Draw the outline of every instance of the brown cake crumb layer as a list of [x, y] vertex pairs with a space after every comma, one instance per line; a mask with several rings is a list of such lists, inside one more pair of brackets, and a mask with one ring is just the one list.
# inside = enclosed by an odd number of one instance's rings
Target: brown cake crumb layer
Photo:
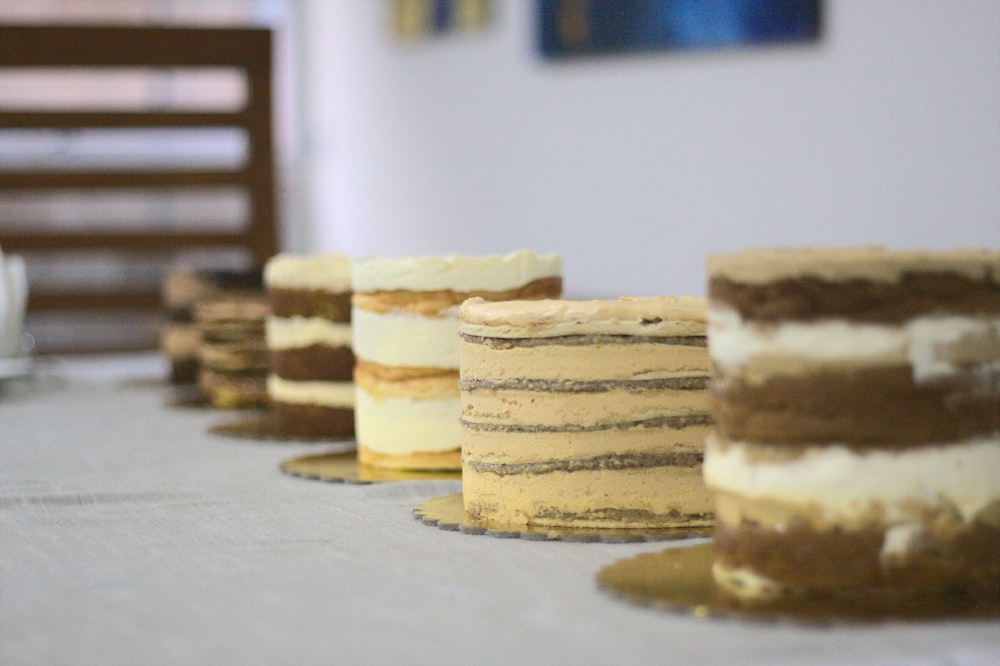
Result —
[[518, 463], [495, 463], [466, 459], [465, 464], [467, 468], [480, 473], [490, 473], [502, 476], [525, 474], [537, 475], [558, 472], [594, 471], [651, 468], [668, 466], [677, 467], [695, 467], [702, 464], [703, 455], [695, 452], [675, 452], [671, 453], [618, 453], [581, 460], [560, 460]]
[[713, 421], [711, 415], [694, 413], [674, 416], [661, 416], [622, 422], [601, 423], [590, 426], [583, 426], [576, 424], [567, 424], [558, 426], [481, 423], [461, 419], [462, 426], [471, 431], [486, 431], [540, 433], [565, 432], [565, 433], [606, 431], [611, 432], [629, 430], [635, 428], [670, 428], [679, 430], [692, 426], [711, 425]]
[[997, 372], [991, 378], [981, 373], [955, 377], [949, 383], [919, 384], [914, 381], [910, 367], [895, 366], [812, 371], [804, 375], [783, 375], [752, 383], [734, 377], [714, 380], [711, 388], [712, 410], [721, 433], [729, 439], [808, 445], [816, 442], [835, 441], [855, 449], [882, 448], [904, 448], [938, 442], [960, 441], [1000, 431], [1000, 415], [995, 387], [1000, 380]]
[[293, 381], [327, 381], [342, 382], [351, 381], [354, 367], [354, 357], [350, 347], [332, 347], [327, 345], [317, 344], [306, 347], [281, 350], [270, 350], [270, 366], [273, 373], [283, 379]]
[[805, 525], [795, 523], [780, 531], [747, 524], [736, 526], [720, 523], [715, 527], [714, 542], [716, 562], [728, 569], [744, 568], [793, 588], [802, 588], [831, 595], [849, 595], [858, 591], [890, 587], [935, 590], [992, 586], [1000, 593], [1000, 526], [976, 522], [957, 532], [940, 536], [925, 534], [904, 559], [894, 558], [884, 565], [881, 555], [885, 534], [881, 526], [855, 531], [816, 531]]
[[294, 436], [313, 437], [350, 438], [354, 436], [354, 409], [329, 407], [317, 405], [273, 401], [272, 408], [278, 426], [282, 433]]
[[710, 377], [682, 377], [639, 380], [600, 380], [592, 381], [570, 380], [549, 380], [518, 378], [505, 381], [479, 380], [469, 379], [460, 380], [459, 385], [461, 389], [466, 391], [485, 390], [504, 390], [583, 393], [600, 393], [622, 388], [633, 391], [690, 390], [703, 390], [709, 387]]
[[295, 316], [323, 318], [334, 322], [351, 323], [351, 292], [331, 292], [320, 290], [296, 289], [269, 287], [267, 293], [273, 315], [277, 317], [290, 317]]
[[465, 333], [459, 333], [460, 338], [467, 343], [482, 345], [491, 349], [504, 350], [519, 348], [529, 348], [555, 345], [562, 346], [585, 346], [615, 344], [659, 344], [677, 346], [707, 347], [707, 336], [675, 336], [667, 337], [597, 334], [589, 335], [573, 335], [531, 338], [503, 338], [476, 336]]
[[359, 443], [358, 448], [358, 458], [360, 464], [374, 467], [405, 470], [440, 471], [453, 471], [461, 468], [461, 450], [457, 449], [442, 452], [416, 453], [400, 455], [395, 455], [376, 452]]
[[401, 311], [426, 316], [434, 316], [445, 310], [459, 305], [468, 298], [481, 297], [491, 301], [552, 298], [558, 298], [562, 291], [562, 277], [547, 277], [538, 279], [518, 288], [500, 291], [454, 291], [450, 290], [428, 291], [395, 290], [366, 293], [355, 292], [353, 296], [353, 305], [363, 310], [382, 314], [395, 311]]
[[709, 280], [709, 297], [713, 303], [726, 305], [738, 311], [744, 319], [770, 322], [793, 321], [814, 321], [820, 319], [841, 318], [856, 322], [887, 324], [902, 323], [913, 317], [914, 313], [933, 315], [968, 315], [994, 313], [1000, 310], [1000, 283], [989, 276], [978, 278], [947, 272], [903, 273], [897, 283], [856, 279], [841, 281], [827, 281], [807, 276], [762, 283], [744, 283], [718, 277]]

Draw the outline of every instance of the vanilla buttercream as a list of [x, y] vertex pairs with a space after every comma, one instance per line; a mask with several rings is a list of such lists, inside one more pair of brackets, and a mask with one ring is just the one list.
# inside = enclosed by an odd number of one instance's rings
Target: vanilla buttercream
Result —
[[291, 317], [269, 317], [266, 322], [266, 337], [268, 348], [275, 350], [297, 349], [316, 345], [324, 345], [332, 347], [350, 347], [352, 342], [352, 333], [351, 324], [333, 322], [325, 318], [295, 316]]
[[458, 369], [459, 363], [457, 310], [453, 309], [443, 317], [426, 317], [409, 313], [393, 312], [382, 314], [354, 308], [352, 314], [354, 353], [361, 359], [387, 366], [397, 366]]
[[531, 251], [521, 250], [505, 255], [495, 255], [478, 257], [466, 256], [419, 257], [407, 258], [368, 258], [354, 261], [352, 273], [352, 282], [355, 292], [370, 292], [392, 290], [427, 291], [452, 290], [461, 292], [478, 290], [501, 291], [520, 287], [538, 279], [561, 276], [562, 258], [557, 254], [537, 255]]
[[355, 401], [355, 388], [353, 382], [301, 381], [289, 381], [272, 374], [267, 377], [267, 389], [269, 397], [274, 401], [298, 404], [313, 404], [322, 406], [342, 408], [352, 408]]
[[271, 288], [314, 290], [339, 293], [351, 291], [351, 259], [347, 256], [335, 254], [323, 255], [300, 255], [283, 253], [271, 257], [265, 265], [263, 274], [265, 285]]

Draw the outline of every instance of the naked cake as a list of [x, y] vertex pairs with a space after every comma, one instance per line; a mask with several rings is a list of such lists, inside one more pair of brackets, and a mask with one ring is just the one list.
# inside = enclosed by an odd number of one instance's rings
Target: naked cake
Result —
[[713, 413], [719, 426], [706, 448], [705, 480], [716, 493], [715, 580], [742, 600], [766, 600], [802, 595], [852, 598], [962, 590], [1000, 592], [1000, 302], [1000, 253], [991, 251], [893, 252], [877, 248], [760, 250], [709, 258], [709, 348], [719, 378], [713, 385]]
[[216, 408], [254, 408], [266, 406], [268, 401], [266, 383], [269, 361], [265, 338], [265, 321], [269, 311], [268, 303], [262, 291], [255, 290], [208, 298], [197, 302], [194, 307], [194, 318], [199, 330], [199, 355], [198, 387], [209, 403]]
[[463, 439], [462, 447], [463, 503], [470, 518], [511, 525], [631, 528], [690, 527], [712, 525], [712, 500], [702, 480], [703, 442], [711, 427], [708, 406], [709, 360], [706, 345], [706, 303], [705, 299], [643, 298], [612, 301], [577, 301], [555, 300], [490, 303], [478, 298], [467, 301], [461, 307], [460, 379]]
[[377, 258], [355, 261], [352, 276], [354, 290], [352, 320], [354, 346], [356, 395], [355, 418], [359, 460], [362, 464], [399, 469], [460, 469], [461, 438], [458, 378], [458, 307], [465, 299], [478, 296], [488, 300], [528, 299], [558, 297], [562, 286], [560, 257], [521, 251], [502, 256], [470, 257], [458, 256], [393, 259]]
[[270, 356], [270, 370], [267, 380], [267, 391], [279, 431], [291, 436], [350, 438], [354, 432], [354, 387], [352, 379], [354, 359], [351, 347], [350, 301], [351, 297], [351, 259], [342, 255], [307, 256], [280, 253], [269, 260], [264, 268], [264, 281], [272, 312], [266, 322], [266, 338]]

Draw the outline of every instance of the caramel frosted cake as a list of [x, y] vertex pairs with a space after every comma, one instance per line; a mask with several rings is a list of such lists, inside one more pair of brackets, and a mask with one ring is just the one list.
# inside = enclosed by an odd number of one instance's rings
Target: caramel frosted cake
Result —
[[471, 257], [456, 256], [397, 259], [378, 258], [356, 261], [353, 268], [353, 329], [356, 391], [355, 420], [360, 463], [400, 469], [460, 469], [461, 438], [458, 378], [458, 307], [465, 299], [477, 296], [490, 300], [527, 299], [558, 297], [561, 292], [561, 258], [556, 255], [537, 255], [524, 250], [503, 256]]
[[269, 362], [265, 338], [265, 321], [270, 309], [262, 291], [230, 296], [221, 296], [199, 301], [194, 307], [194, 316], [200, 333], [198, 387], [211, 405], [220, 408], [246, 408], [266, 406], [268, 401], [266, 382]]
[[351, 259], [341, 255], [308, 256], [280, 254], [270, 258], [265, 267], [264, 280], [272, 312], [266, 323], [266, 338], [270, 356], [270, 372], [267, 379], [267, 390], [279, 429], [285, 434], [312, 437], [351, 438], [354, 433], [354, 387], [352, 379], [354, 359], [351, 347]]
[[754, 251], [710, 258], [709, 344], [719, 380], [713, 386], [713, 412], [719, 427], [706, 449], [705, 480], [717, 494], [714, 574], [718, 583], [742, 599], [767, 599], [806, 593], [836, 596], [884, 596], [960, 588], [1000, 592], [1000, 382], [1000, 253], [986, 251], [898, 252], [861, 248], [845, 250], [792, 250]]
[[471, 518], [513, 525], [630, 528], [701, 526], [712, 524], [712, 500], [702, 480], [703, 443], [710, 429], [708, 390], [710, 366], [706, 344], [706, 300], [700, 299], [646, 298], [614, 301], [551, 301], [490, 303], [477, 298], [465, 302], [461, 307], [460, 348], [463, 445], [463, 501]]

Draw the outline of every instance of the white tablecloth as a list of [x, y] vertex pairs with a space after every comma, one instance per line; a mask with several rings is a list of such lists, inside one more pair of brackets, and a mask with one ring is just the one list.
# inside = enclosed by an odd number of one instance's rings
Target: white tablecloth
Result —
[[0, 664], [251, 664], [374, 663], [483, 664], [492, 663], [865, 664], [1000, 665], [1000, 625], [996, 622], [899, 624], [818, 628], [698, 619], [630, 605], [597, 589], [594, 576], [603, 565], [668, 544], [590, 544], [512, 540], [441, 531], [413, 520], [412, 508], [423, 500], [459, 491], [459, 482], [403, 482], [363, 486], [322, 483], [285, 476], [277, 467], [284, 459], [323, 450], [314, 445], [241, 441], [210, 435], [207, 427], [232, 415], [166, 407], [169, 388], [109, 374], [111, 368], [161, 377], [164, 367], [153, 357], [131, 365], [122, 360], [42, 366], [36, 378], [6, 382], [0, 393]]

